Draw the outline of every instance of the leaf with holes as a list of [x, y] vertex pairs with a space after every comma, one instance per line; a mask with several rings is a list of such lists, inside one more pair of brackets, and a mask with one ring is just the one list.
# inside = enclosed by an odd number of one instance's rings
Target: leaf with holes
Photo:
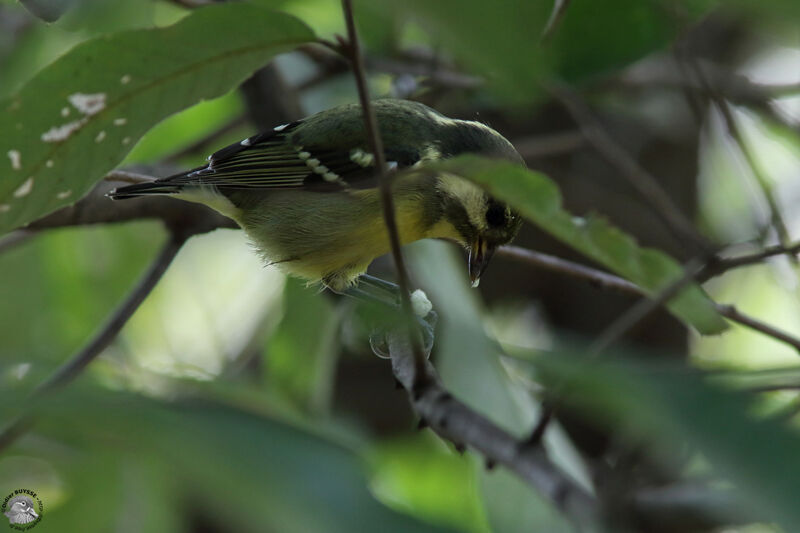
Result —
[[[614, 272], [637, 284], [651, 294], [656, 294], [684, 275], [681, 266], [669, 256], [658, 250], [639, 247], [633, 238], [599, 216], [575, 217], [563, 209], [561, 195], [556, 185], [544, 175], [510, 163], [486, 160], [475, 156], [463, 156], [436, 166], [467, 178], [483, 186], [493, 195], [517, 209], [523, 216], [554, 237]], [[720, 333], [728, 327], [702, 289], [696, 284], [687, 287], [669, 302], [668, 307], [672, 313], [704, 334]]]
[[144, 133], [164, 118], [203, 100], [219, 96], [231, 90], [275, 55], [315, 39], [312, 31], [299, 20], [289, 15], [242, 3], [200, 8], [171, 27], [122, 32], [90, 40], [78, 45], [39, 73], [17, 94], [0, 105], [0, 233], [15, 228], [76, 200], [95, 182], [120, 162]]

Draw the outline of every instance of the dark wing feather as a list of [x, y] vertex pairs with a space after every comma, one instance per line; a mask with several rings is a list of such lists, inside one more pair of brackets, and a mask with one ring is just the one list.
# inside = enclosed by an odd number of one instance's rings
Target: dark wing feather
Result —
[[223, 194], [226, 190], [308, 188], [322, 190], [340, 190], [344, 187], [359, 187], [371, 182], [375, 174], [374, 167], [359, 164], [352, 159], [350, 152], [320, 148], [295, 146], [291, 141], [291, 131], [301, 122], [294, 122], [274, 131], [261, 133], [217, 151], [209, 157], [207, 165], [186, 173], [159, 180], [174, 185], [186, 185], [199, 184], [216, 186]]

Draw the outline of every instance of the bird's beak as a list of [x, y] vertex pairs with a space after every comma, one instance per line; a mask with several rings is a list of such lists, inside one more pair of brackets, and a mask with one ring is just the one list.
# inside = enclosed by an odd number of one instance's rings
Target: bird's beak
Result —
[[494, 253], [496, 248], [487, 244], [482, 238], [478, 237], [472, 245], [469, 254], [469, 270], [470, 280], [473, 287], [477, 287], [481, 277]]
[[38, 515], [32, 508], [27, 511], [27, 512], [35, 518], [38, 518]]

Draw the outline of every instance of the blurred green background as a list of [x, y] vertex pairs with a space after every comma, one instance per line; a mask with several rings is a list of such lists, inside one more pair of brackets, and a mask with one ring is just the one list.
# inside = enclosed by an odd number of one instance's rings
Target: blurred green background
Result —
[[[71, 388], [46, 401], [35, 429], [0, 454], [0, 498], [20, 487], [37, 491], [45, 508], [37, 531], [458, 531], [473, 532], [572, 531], [570, 520], [502, 467], [488, 471], [477, 453], [460, 454], [429, 431], [419, 431], [403, 391], [395, 390], [389, 364], [370, 353], [366, 331], [351, 304], [264, 267], [240, 231], [220, 230], [191, 239], [119, 337]], [[753, 98], [729, 98], [735, 118], [793, 236], [800, 232], [800, 8], [795, 1], [717, 2], [711, 0], [572, 2], [545, 44], [540, 41], [552, 2], [455, 0], [394, 2], [375, 0], [355, 2], [374, 97], [417, 98], [448, 115], [483, 121], [509, 137], [532, 167], [554, 178], [573, 214], [598, 212], [648, 245], [686, 261], [688, 253], [625, 182], [582, 140], [575, 122], [541, 87], [555, 79], [570, 84], [591, 104], [608, 133], [649, 170], [710, 241], [751, 250], [774, 241], [768, 209], [749, 167], [708, 93], [681, 81], [688, 60], [763, 86]], [[750, 495], [769, 492], [775, 462], [787, 478], [800, 468], [800, 460], [771, 442], [794, 442], [798, 355], [793, 348], [738, 325], [714, 337], [701, 337], [661, 311], [644, 321], [624, 339], [635, 361], [666, 361], [675, 372], [702, 370], [788, 385], [713, 409], [717, 382], [653, 400], [650, 421], [664, 421], [652, 443], [633, 407], [613, 398], [660, 398], [665, 383], [681, 388], [681, 381], [645, 366], [637, 369], [654, 380], [619, 377], [619, 388], [586, 383], [592, 409], [579, 402], [547, 433], [546, 448], [554, 461], [582, 486], [595, 490], [598, 473], [610, 468], [624, 492], [696, 478], [739, 487], [758, 519], [732, 520], [727, 532], [793, 531], [800, 527], [787, 502], [763, 503]], [[544, 376], [536, 359], [554, 359], [556, 375], [582, 365], [569, 357], [636, 300], [497, 256], [478, 290], [470, 290], [461, 253], [447, 243], [423, 242], [407, 247], [414, 285], [425, 288], [440, 316], [433, 361], [452, 394], [519, 437], [535, 423]], [[168, 234], [156, 221], [49, 230], [0, 253], [0, 421], [6, 423], [26, 406], [26, 393], [85, 343], [149, 264]], [[268, 66], [274, 100], [259, 102], [252, 90], [235, 90], [168, 117], [137, 142], [122, 166], [193, 167], [213, 150], [272, 125], [259, 123], [259, 113], [276, 107], [291, 119], [357, 99], [347, 67], [320, 48], [281, 55]], [[196, 9], [191, 1], [142, 0], [22, 2], [3, 0], [0, 4], [0, 100], [13, 95], [45, 66], [84, 40], [131, 29], [169, 26]], [[800, 335], [797, 265], [781, 256], [761, 265], [735, 270], [704, 285], [711, 296], [792, 334]], [[325, 39], [344, 32], [340, 3], [332, 0], [252, 0], [298, 17]], [[515, 244], [587, 262], [534, 227], [526, 226]], [[784, 416], [790, 425], [764, 430], [764, 447], [741, 447], [762, 430], [749, 426], [755, 413], [760, 417]], [[724, 414], [733, 438], [703, 440], [699, 420], [716, 420]], [[752, 459], [751, 486], [715, 455]], [[392, 265], [384, 257], [370, 271], [391, 279]], [[735, 77], [714, 81], [723, 95], [734, 94]], [[655, 531], [653, 524], [621, 523], [619, 531]], [[48, 23], [32, 14], [37, 8], [63, 15]], [[8, 162], [1, 153], [0, 180]]]

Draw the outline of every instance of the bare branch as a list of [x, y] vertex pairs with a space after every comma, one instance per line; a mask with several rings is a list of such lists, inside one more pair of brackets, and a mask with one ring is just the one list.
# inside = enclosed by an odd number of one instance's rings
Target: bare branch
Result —
[[[583, 265], [549, 255], [512, 246], [506, 246], [498, 249], [498, 255], [502, 255], [522, 261], [530, 265], [568, 276], [588, 281], [600, 288], [641, 296], [648, 296], [646, 292], [636, 285], [620, 277]], [[732, 321], [748, 327], [767, 336], [791, 346], [800, 353], [800, 339], [790, 334], [758, 320], [740, 311], [731, 305], [715, 303], [715, 307], [718, 313]]]
[[[410, 284], [402, 253], [391, 190], [391, 185], [382, 141], [375, 113], [370, 101], [364, 68], [364, 64], [354, 20], [352, 4], [352, 0], [341, 0], [348, 34], [348, 49], [356, 82], [366, 130], [371, 150], [374, 155], [379, 175], [378, 183], [384, 221], [390, 241], [392, 258], [396, 267], [402, 310], [410, 326], [415, 323], [410, 297], [409, 288]], [[422, 371], [426, 360], [421, 344], [421, 339], [409, 329], [410, 339], [420, 380], [425, 375]], [[420, 382], [414, 386], [419, 386], [424, 383]]]
[[155, 179], [150, 176], [119, 171], [115, 171], [108, 175], [106, 179], [97, 183], [94, 188], [76, 203], [58, 210], [29, 224], [25, 230], [40, 230], [61, 227], [122, 222], [146, 219], [156, 219], [162, 221], [166, 226], [195, 234], [211, 231], [217, 228], [238, 228], [235, 222], [202, 205], [178, 200], [162, 196], [149, 196], [118, 202], [114, 202], [105, 196], [112, 188], [132, 183]]
[[493, 463], [504, 465], [535, 488], [586, 531], [596, 530], [599, 516], [596, 502], [588, 493], [573, 482], [549, 460], [543, 450], [522, 447], [515, 438], [450, 395], [441, 385], [433, 367], [426, 362], [424, 368], [427, 386], [418, 392], [415, 385], [417, 378], [416, 364], [406, 336], [390, 333], [388, 341], [394, 376], [407, 389], [413, 409], [427, 425], [440, 436], [455, 443], [475, 449]]
[[35, 235], [35, 231], [22, 229], [21, 229], [0, 237], [0, 254], [16, 247], [26, 242]]

